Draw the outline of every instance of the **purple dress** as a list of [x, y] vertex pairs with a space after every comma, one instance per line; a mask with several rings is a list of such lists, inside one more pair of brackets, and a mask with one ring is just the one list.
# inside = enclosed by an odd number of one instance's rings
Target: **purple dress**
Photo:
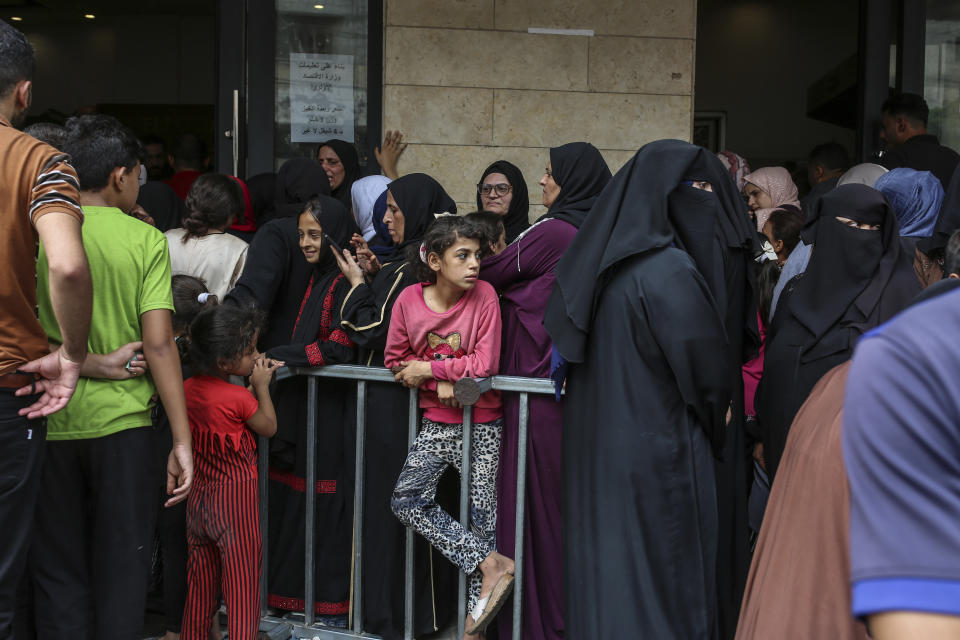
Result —
[[[562, 601], [563, 597], [561, 521], [562, 478], [561, 469], [562, 403], [556, 402], [553, 396], [531, 395], [529, 399], [528, 464], [524, 558], [523, 640], [563, 639]], [[554, 269], [578, 230], [572, 224], [556, 219], [548, 219], [533, 226], [498, 255], [483, 261], [479, 276], [493, 285], [501, 295], [503, 332], [500, 374], [543, 378], [549, 375], [552, 342], [542, 324], [543, 316], [555, 279]], [[504, 427], [498, 477], [497, 550], [508, 557], [515, 557], [514, 545], [519, 419], [519, 394], [503, 394]], [[512, 639], [512, 609], [508, 603], [497, 617], [501, 639]]]

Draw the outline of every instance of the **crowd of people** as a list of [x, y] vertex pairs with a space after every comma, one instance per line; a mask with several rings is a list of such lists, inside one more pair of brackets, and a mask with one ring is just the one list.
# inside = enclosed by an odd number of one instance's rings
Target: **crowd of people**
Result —
[[[413, 630], [419, 638], [453, 622], [459, 571], [469, 576], [465, 638], [513, 638], [512, 611], [517, 501], [526, 503], [522, 638], [940, 638], [960, 634], [960, 550], [952, 527], [960, 510], [956, 331], [960, 326], [960, 156], [926, 132], [927, 107], [921, 96], [894, 94], [881, 108], [886, 153], [875, 163], [852, 165], [842, 144], [824, 143], [810, 151], [805, 195], [785, 167], [750, 168], [747, 158], [674, 140], [647, 143], [614, 175], [595, 146], [579, 141], [550, 148], [539, 184], [545, 213], [532, 222], [524, 170], [502, 159], [477, 172], [476, 211], [464, 213], [433, 176], [398, 172], [404, 136], [389, 131], [375, 157], [384, 175], [366, 175], [353, 144], [336, 139], [247, 181], [208, 171], [200, 137], [181, 135], [168, 156], [159, 137], [138, 138], [110, 115], [87, 115], [17, 130], [29, 103], [35, 59], [24, 35], [0, 21], [0, 261], [0, 511], [0, 639], [139, 638], [157, 539], [167, 640], [218, 638], [221, 601], [230, 639], [257, 639], [263, 603], [279, 615], [311, 609], [325, 625], [346, 627], [352, 604], [357, 396], [353, 381], [324, 379], [311, 399], [303, 377], [274, 378], [278, 368], [355, 364], [391, 369], [397, 384], [368, 383], [364, 472], [363, 629], [387, 639], [403, 638], [405, 532], [416, 531]], [[473, 405], [468, 528], [457, 514], [464, 414], [453, 388], [457, 379], [500, 375], [554, 379], [557, 396], [529, 398], [527, 442], [519, 440], [520, 399], [488, 390]], [[269, 438], [266, 594], [262, 603], [258, 437]], [[313, 602], [305, 601], [305, 492], [314, 492]], [[408, 448], [409, 391], [418, 390], [420, 432]], [[318, 424], [316, 448], [308, 452], [306, 422], [312, 410]], [[526, 495], [517, 495], [517, 461], [527, 458]]]

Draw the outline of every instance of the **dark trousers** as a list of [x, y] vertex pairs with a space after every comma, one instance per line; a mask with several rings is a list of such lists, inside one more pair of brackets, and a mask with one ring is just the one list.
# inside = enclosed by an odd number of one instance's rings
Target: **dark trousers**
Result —
[[156, 512], [156, 466], [155, 439], [152, 427], [130, 429], [99, 438], [48, 442], [39, 501], [35, 519], [35, 536], [31, 551], [31, 565], [34, 572], [38, 640], [58, 640], [64, 638], [107, 640], [137, 640], [142, 632]]
[[12, 628], [18, 588], [26, 562], [35, 506], [40, 485], [40, 474], [44, 455], [45, 421], [28, 419], [18, 416], [19, 409], [30, 405], [37, 397], [17, 398], [12, 390], [0, 389], [0, 640], [11, 640], [13, 636]]

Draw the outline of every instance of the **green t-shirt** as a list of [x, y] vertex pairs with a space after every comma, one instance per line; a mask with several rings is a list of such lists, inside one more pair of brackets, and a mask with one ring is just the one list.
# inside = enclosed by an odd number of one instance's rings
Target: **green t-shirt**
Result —
[[[91, 326], [87, 345], [90, 353], [107, 354], [128, 343], [142, 340], [141, 315], [157, 308], [173, 310], [171, 286], [171, 270], [167, 240], [160, 231], [112, 207], [84, 206], [83, 243], [90, 266], [94, 294]], [[66, 407], [48, 418], [48, 440], [88, 439], [106, 436], [126, 429], [151, 425], [150, 411], [156, 387], [148, 374], [125, 380], [81, 378], [74, 395]], [[50, 341], [58, 344], [63, 341], [50, 303], [47, 259], [41, 244], [37, 266], [39, 319]]]

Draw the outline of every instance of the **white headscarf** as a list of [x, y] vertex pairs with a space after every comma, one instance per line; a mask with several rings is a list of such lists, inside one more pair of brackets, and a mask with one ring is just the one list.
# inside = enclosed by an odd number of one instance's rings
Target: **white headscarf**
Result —
[[352, 184], [351, 191], [353, 216], [365, 240], [369, 241], [376, 233], [373, 223], [373, 208], [376, 201], [383, 193], [392, 180], [382, 175], [372, 175], [357, 180]]
[[872, 163], [862, 163], [852, 167], [839, 178], [837, 186], [848, 184], [863, 184], [872, 188], [878, 178], [887, 173], [888, 170], [880, 165]]

